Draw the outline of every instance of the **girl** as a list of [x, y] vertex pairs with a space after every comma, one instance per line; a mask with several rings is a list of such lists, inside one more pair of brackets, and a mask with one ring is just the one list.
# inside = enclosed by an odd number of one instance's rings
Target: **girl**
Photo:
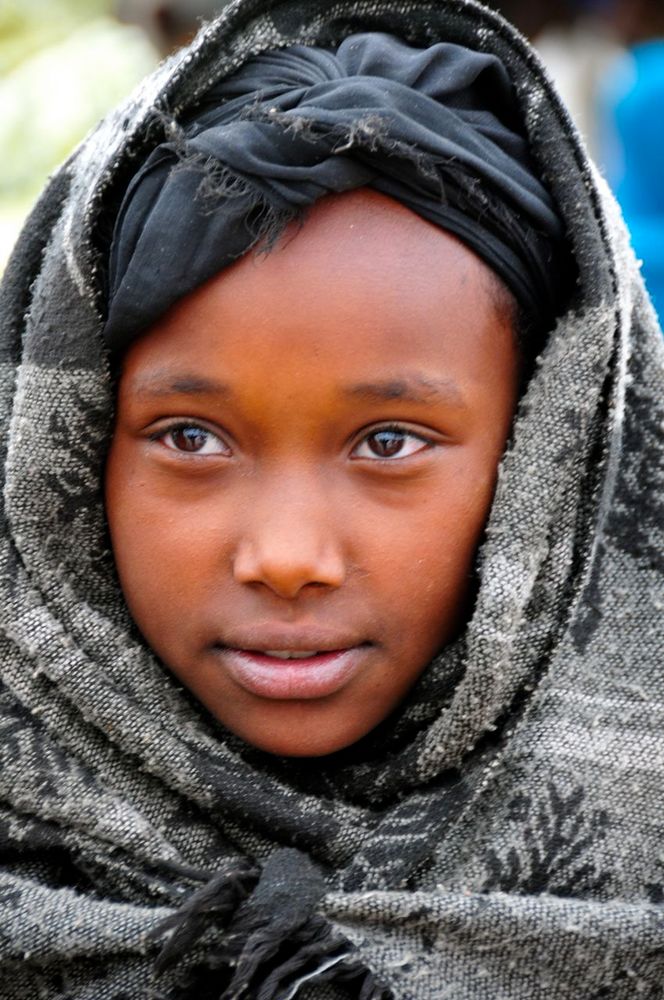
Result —
[[663, 346], [620, 220], [532, 51], [502, 19], [468, 0], [413, 4], [341, 3], [235, 3], [96, 132], [53, 180], [23, 234], [2, 288], [6, 438], [2, 626], [3, 983], [9, 997], [415, 998], [553, 998], [658, 996], [662, 979], [661, 771], [662, 509]]

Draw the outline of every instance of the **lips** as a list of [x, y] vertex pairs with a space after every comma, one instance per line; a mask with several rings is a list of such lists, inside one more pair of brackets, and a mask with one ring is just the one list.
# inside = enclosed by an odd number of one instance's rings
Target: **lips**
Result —
[[286, 650], [265, 650], [263, 655], [273, 658], [286, 660], [291, 659], [307, 659], [319, 655], [319, 651], [315, 650], [304, 651]]
[[310, 648], [277, 648], [253, 649], [225, 646], [215, 647], [222, 665], [234, 681], [246, 691], [259, 697], [276, 700], [308, 700], [327, 697], [342, 689], [365, 667], [372, 648], [368, 642], [332, 649], [317, 650]]

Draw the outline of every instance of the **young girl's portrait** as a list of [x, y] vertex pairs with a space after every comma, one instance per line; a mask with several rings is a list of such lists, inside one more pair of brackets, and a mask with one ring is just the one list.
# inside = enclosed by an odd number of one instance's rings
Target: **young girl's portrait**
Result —
[[619, 210], [533, 48], [500, 14], [469, 0], [234, 0], [102, 122], [53, 176], [23, 228], [0, 291], [3, 494], [0, 544], [0, 998], [31, 1000], [657, 1000], [664, 992], [664, 344]]

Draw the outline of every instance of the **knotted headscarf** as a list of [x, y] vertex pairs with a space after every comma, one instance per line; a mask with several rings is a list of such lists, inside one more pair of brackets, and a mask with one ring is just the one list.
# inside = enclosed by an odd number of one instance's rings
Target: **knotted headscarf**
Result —
[[298, 45], [252, 58], [236, 74], [214, 86], [184, 126], [171, 125], [169, 139], [153, 150], [128, 187], [116, 223], [111, 249], [106, 340], [119, 351], [177, 301], [266, 238], [270, 242], [288, 220], [299, 216], [320, 197], [368, 185], [459, 237], [503, 279], [532, 323], [545, 331], [561, 308], [567, 273], [563, 228], [546, 188], [539, 178], [516, 118], [514, 91], [507, 71], [498, 57], [444, 42], [421, 50], [385, 33], [351, 35], [335, 51]]

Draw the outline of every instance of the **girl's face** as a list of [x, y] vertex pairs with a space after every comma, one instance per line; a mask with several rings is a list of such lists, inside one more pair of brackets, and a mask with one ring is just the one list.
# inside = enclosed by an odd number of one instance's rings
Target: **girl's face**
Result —
[[154, 652], [219, 721], [250, 744], [277, 755], [319, 756], [344, 748], [368, 733], [399, 704], [435, 653], [457, 633], [469, 611], [474, 557], [490, 507], [500, 457], [509, 433], [517, 393], [518, 357], [509, 314], [500, 305], [489, 269], [463, 244], [391, 200], [365, 189], [317, 202], [301, 230], [293, 227], [268, 255], [248, 255], [184, 299], [126, 351], [118, 390], [117, 420], [106, 471], [106, 507], [120, 580], [131, 614]]

